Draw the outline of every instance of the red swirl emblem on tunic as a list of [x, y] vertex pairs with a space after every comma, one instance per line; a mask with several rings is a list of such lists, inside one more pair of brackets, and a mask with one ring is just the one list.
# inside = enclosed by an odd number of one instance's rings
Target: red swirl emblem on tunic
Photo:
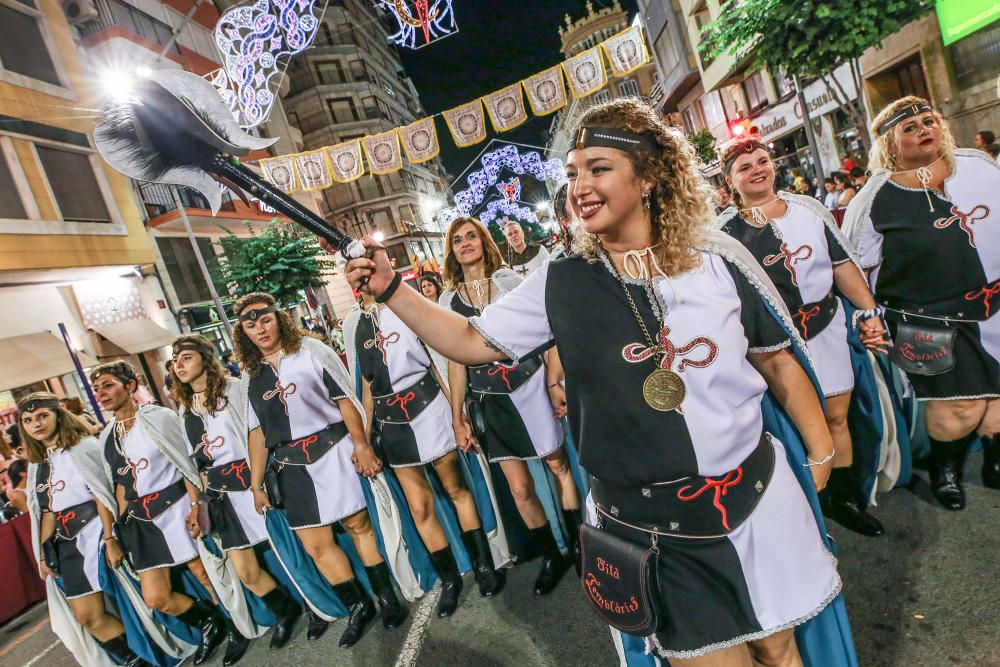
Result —
[[152, 518], [149, 507], [149, 503], [159, 499], [161, 493], [155, 492], [142, 498], [142, 506], [147, 518], [148, 519]]
[[400, 341], [400, 334], [397, 332], [392, 332], [387, 336], [382, 334], [381, 330], [375, 329], [375, 338], [365, 341], [364, 348], [369, 349], [377, 348], [382, 353], [383, 362], [388, 366], [387, 347]]
[[950, 210], [951, 216], [939, 218], [933, 222], [935, 229], [945, 229], [957, 222], [960, 228], [967, 234], [969, 243], [971, 247], [976, 248], [973, 226], [976, 222], [983, 220], [989, 216], [990, 210], [986, 205], [977, 205], [967, 213], [963, 213], [957, 207], [953, 205]]
[[722, 526], [729, 532], [728, 516], [726, 508], [722, 503], [722, 497], [726, 495], [730, 488], [739, 484], [743, 476], [742, 465], [719, 479], [705, 477], [703, 486], [694, 492], [688, 492], [694, 487], [688, 484], [677, 491], [677, 498], [683, 502], [691, 502], [709, 490], [714, 492], [713, 504], [720, 513], [722, 518]]
[[416, 398], [415, 393], [411, 391], [404, 395], [402, 394], [398, 394], [392, 399], [385, 404], [391, 407], [397, 405], [404, 413], [407, 420], [411, 419], [406, 406], [408, 403]]
[[66, 482], [63, 480], [58, 480], [52, 483], [51, 476], [48, 481], [44, 483], [36, 485], [36, 492], [38, 493], [47, 492], [49, 508], [53, 503], [53, 498], [55, 493], [64, 490], [66, 486]]
[[802, 334], [803, 338], [808, 339], [808, 328], [807, 324], [808, 320], [820, 314], [822, 308], [818, 305], [814, 305], [813, 307], [807, 310], [804, 306], [799, 307], [798, 311], [792, 315], [793, 319], [798, 318], [802, 329]]
[[308, 448], [310, 446], [318, 441], [318, 436], [316, 433], [305, 438], [299, 439], [287, 445], [291, 448], [300, 447], [306, 459], [307, 463], [312, 463]]
[[[664, 327], [657, 337], [657, 345], [649, 347], [639, 343], [630, 344], [623, 348], [622, 355], [625, 360], [631, 363], [636, 363], [644, 361], [657, 355], [662, 355], [659, 367], [668, 370], [672, 370], [673, 363], [678, 356], [682, 358], [677, 367], [677, 373], [683, 372], [687, 367], [704, 368], [712, 364], [718, 356], [719, 349], [717, 344], [710, 338], [703, 336], [695, 337], [683, 346], [678, 347], [669, 339], [670, 327]], [[698, 348], [703, 346], [708, 349], [706, 356], [700, 360], [688, 359], [683, 358]]]
[[290, 383], [286, 386], [282, 385], [279, 378], [275, 384], [275, 389], [265, 392], [262, 397], [265, 400], [270, 400], [273, 398], [278, 397], [282, 404], [286, 415], [288, 415], [288, 408], [287, 397], [295, 394], [297, 388], [295, 383]]
[[795, 265], [812, 257], [813, 251], [812, 247], [806, 244], [800, 246], [793, 251], [789, 247], [787, 243], [781, 243], [779, 249], [779, 253], [765, 256], [763, 260], [764, 266], [771, 266], [781, 261], [784, 267], [790, 274], [793, 285], [798, 286]]
[[988, 319], [991, 315], [991, 306], [990, 299], [1000, 293], [1000, 280], [990, 285], [966, 293], [964, 297], [966, 301], [975, 301], [982, 297], [985, 307], [985, 314]]
[[221, 474], [223, 477], [234, 475], [239, 479], [242, 486], [246, 487], [248, 485], [242, 474], [247, 471], [249, 467], [247, 461], [242, 460], [240, 461], [235, 461], [230, 464], [229, 468], [223, 470]]
[[518, 368], [519, 364], [516, 363], [512, 365], [508, 366], [499, 363], [495, 363], [493, 368], [486, 372], [489, 377], [493, 377], [497, 375], [501, 375], [501, 380], [505, 383], [509, 391], [513, 391], [507, 374]]
[[64, 513], [60, 511], [57, 515], [56, 520], [62, 524], [62, 531], [64, 535], [70, 535], [67, 527], [67, 523], [72, 520], [76, 518], [76, 513], [72, 511]]
[[199, 442], [195, 449], [195, 453], [201, 450], [205, 457], [214, 462], [214, 456], [211, 450], [220, 448], [224, 446], [225, 442], [224, 436], [218, 436], [209, 441], [206, 433], [203, 433]]

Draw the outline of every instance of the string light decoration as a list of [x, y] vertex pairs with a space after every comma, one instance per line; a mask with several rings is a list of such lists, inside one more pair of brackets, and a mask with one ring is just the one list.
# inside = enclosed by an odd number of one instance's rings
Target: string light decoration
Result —
[[506, 169], [518, 176], [528, 174], [540, 181], [554, 181], [558, 186], [566, 181], [564, 163], [555, 157], [544, 162], [537, 152], [529, 152], [522, 155], [514, 145], [506, 145], [498, 149], [484, 154], [481, 159], [482, 169], [470, 173], [467, 177], [468, 188], [455, 194], [455, 207], [448, 210], [455, 212], [453, 217], [472, 214], [473, 209], [485, 199], [487, 193], [499, 182], [501, 170]]
[[538, 224], [539, 221], [534, 211], [529, 207], [517, 204], [516, 202], [507, 199], [491, 200], [477, 218], [484, 224], [488, 226], [491, 223], [501, 214], [509, 217], [516, 218], [528, 223]]
[[451, 0], [380, 0], [379, 4], [394, 17], [398, 25], [398, 31], [388, 37], [392, 42], [403, 47], [416, 50], [459, 31], [456, 24]]
[[514, 202], [520, 199], [521, 189], [519, 177], [514, 176], [507, 181], [496, 184], [497, 189], [509, 202]]
[[258, 0], [251, 5], [232, 8], [221, 16], [214, 30], [215, 40], [224, 61], [223, 69], [212, 74], [209, 79], [244, 128], [254, 127], [266, 121], [275, 100], [276, 90], [289, 59], [309, 47], [314, 40], [327, 4], [325, 0]]

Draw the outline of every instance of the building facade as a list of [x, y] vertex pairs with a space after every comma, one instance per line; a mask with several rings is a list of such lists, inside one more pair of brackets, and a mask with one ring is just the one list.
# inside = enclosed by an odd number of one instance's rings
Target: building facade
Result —
[[[650, 97], [658, 81], [656, 64], [651, 61], [624, 77], [614, 77], [609, 72], [607, 85], [587, 97], [571, 100], [566, 106], [554, 115], [547, 147], [551, 155], [564, 156], [569, 147], [571, 127], [581, 111], [589, 106], [623, 96]], [[595, 10], [592, 2], [588, 0], [585, 15], [575, 20], [568, 14], [564, 17], [565, 26], [560, 27], [561, 52], [564, 58], [569, 58], [598, 45], [603, 41], [628, 28], [630, 24], [628, 14], [621, 6], [618, 0], [614, 0], [611, 6]]]
[[[404, 126], [426, 116], [417, 92], [388, 39], [389, 32], [370, 2], [359, 0], [329, 0], [314, 46], [293, 60], [288, 71], [290, 86], [283, 100], [291, 123], [300, 130], [305, 150], [313, 150]], [[438, 158], [415, 166], [404, 161], [403, 169], [393, 174], [375, 175], [368, 173], [350, 184], [337, 184], [318, 192], [323, 217], [357, 239], [369, 233], [381, 233], [395, 267], [403, 272], [433, 265], [443, 258], [443, 230], [434, 223], [433, 214], [446, 203], [448, 189], [446, 175]]]

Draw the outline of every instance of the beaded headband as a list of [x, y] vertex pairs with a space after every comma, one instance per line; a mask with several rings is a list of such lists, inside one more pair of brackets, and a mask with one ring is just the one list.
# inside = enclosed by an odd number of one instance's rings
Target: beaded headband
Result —
[[183, 341], [172, 344], [172, 353], [175, 357], [177, 355], [182, 351], [190, 351], [197, 352], [202, 355], [208, 357], [214, 356], [214, 351], [201, 344], [191, 341]]
[[632, 152], [639, 152], [643, 151], [654, 153], [659, 151], [660, 147], [653, 135], [647, 132], [641, 134], [609, 127], [581, 127], [577, 134], [570, 150], [574, 150], [592, 147], [607, 147]]
[[263, 308], [253, 309], [245, 312], [238, 317], [239, 321], [242, 322], [250, 321], [255, 322], [265, 314], [277, 312], [278, 308], [276, 304], [271, 304]]
[[882, 123], [877, 129], [877, 134], [882, 135], [896, 125], [908, 118], [924, 113], [932, 111], [932, 106], [922, 102], [910, 105], [898, 111], [891, 117]]
[[59, 399], [52, 398], [54, 399], [39, 399], [29, 401], [20, 406], [18, 412], [19, 416], [36, 411], [37, 410], [46, 408], [55, 410], [60, 407], [60, 403]]

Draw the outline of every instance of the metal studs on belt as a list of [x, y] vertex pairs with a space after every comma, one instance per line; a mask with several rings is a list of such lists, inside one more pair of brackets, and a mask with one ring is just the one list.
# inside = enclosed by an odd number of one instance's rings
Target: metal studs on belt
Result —
[[614, 516], [618, 516], [619, 512], [619, 511], [617, 507], [612, 505], [610, 509], [610, 513]]
[[675, 531], [679, 529], [679, 523], [677, 522], [670, 522], [669, 527], [671, 531]]
[[643, 496], [647, 498], [651, 498], [651, 489], [647, 488], [642, 488], [641, 491]]
[[758, 493], [759, 493], [763, 490], [764, 486], [762, 482], [763, 481], [758, 480], [756, 483], [754, 488], [755, 488]]

